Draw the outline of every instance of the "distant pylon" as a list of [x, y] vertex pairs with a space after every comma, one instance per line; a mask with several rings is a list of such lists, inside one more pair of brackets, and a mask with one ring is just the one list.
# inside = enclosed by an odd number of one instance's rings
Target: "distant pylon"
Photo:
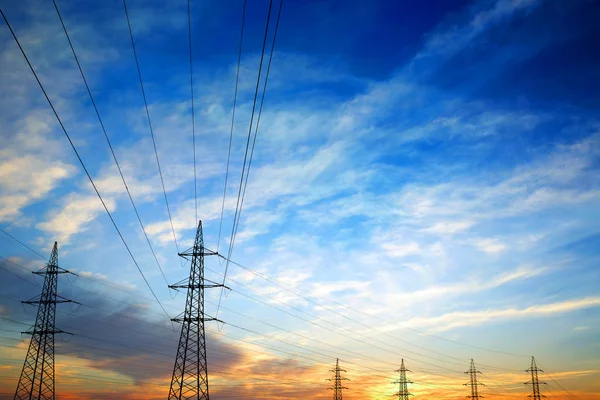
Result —
[[538, 372], [543, 372], [543, 370], [539, 369], [536, 364], [534, 357], [532, 356], [531, 364], [530, 368], [525, 371], [531, 373], [531, 381], [524, 383], [527, 385], [531, 384], [532, 388], [532, 394], [527, 396], [534, 400], [539, 400], [546, 397], [540, 393], [539, 384], [547, 384], [544, 382], [540, 382], [538, 379]]
[[[204, 256], [218, 254], [205, 248], [203, 240], [202, 221], [199, 222], [193, 247], [179, 254], [182, 258], [191, 259], [189, 278], [183, 280], [169, 287], [174, 289], [183, 288], [187, 289], [185, 311], [172, 321], [182, 323], [179, 344], [172, 377], [168, 399], [191, 399], [196, 400], [209, 399], [209, 391], [205, 331], [205, 321], [218, 321], [214, 318], [206, 318], [204, 311], [204, 288], [222, 287], [223, 285], [204, 279]], [[210, 284], [205, 284], [207, 280]]]
[[476, 369], [472, 358], [469, 370], [464, 374], [468, 374], [470, 378], [470, 382], [463, 385], [470, 386], [471, 390], [471, 395], [466, 397], [473, 400], [483, 398], [483, 396], [479, 395], [478, 390], [478, 386], [485, 386], [485, 385], [477, 381], [477, 375], [482, 373]]
[[407, 380], [406, 376], [406, 372], [412, 372], [405, 368], [404, 360], [402, 358], [400, 369], [396, 370], [400, 375], [399, 380], [392, 382], [399, 385], [399, 390], [397, 394], [399, 400], [408, 400], [412, 394], [408, 392], [408, 388], [407, 385], [414, 382]]
[[58, 274], [70, 272], [58, 267], [58, 254], [57, 243], [55, 242], [48, 262], [45, 268], [33, 273], [39, 275], [45, 275], [41, 294], [28, 301], [22, 303], [27, 304], [37, 304], [38, 308], [35, 325], [23, 334], [31, 334], [31, 339], [15, 394], [14, 400], [55, 400], [55, 355], [54, 351], [55, 333], [67, 333], [55, 328], [56, 303], [73, 302], [57, 294]]
[[343, 386], [342, 383], [343, 380], [349, 380], [341, 377], [341, 372], [347, 372], [347, 371], [339, 367], [339, 359], [336, 359], [336, 364], [335, 369], [329, 371], [334, 373], [334, 378], [328, 380], [333, 382], [333, 386], [328, 389], [333, 390], [334, 394], [333, 400], [342, 400], [342, 393], [343, 389], [349, 390], [348, 388]]

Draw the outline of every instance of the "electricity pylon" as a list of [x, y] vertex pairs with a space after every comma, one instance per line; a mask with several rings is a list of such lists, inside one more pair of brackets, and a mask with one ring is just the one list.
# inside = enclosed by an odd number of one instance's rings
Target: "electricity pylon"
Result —
[[335, 369], [329, 371], [334, 373], [334, 378], [328, 380], [333, 382], [333, 386], [328, 389], [333, 390], [334, 394], [333, 400], [342, 400], [342, 393], [343, 389], [349, 390], [348, 388], [343, 386], [342, 383], [343, 380], [349, 380], [341, 377], [341, 372], [347, 372], [347, 371], [339, 367], [339, 359], [336, 359], [336, 364]]
[[55, 334], [65, 332], [55, 328], [56, 304], [60, 303], [73, 302], [57, 294], [58, 275], [71, 272], [58, 267], [58, 251], [57, 245], [55, 241], [48, 263], [44, 269], [32, 273], [45, 276], [41, 294], [28, 301], [23, 302], [24, 304], [39, 305], [34, 326], [22, 334], [30, 334], [31, 338], [28, 349], [14, 397], [15, 400], [35, 399], [40, 400], [55, 400], [55, 394]]
[[406, 376], [406, 372], [412, 372], [405, 368], [404, 360], [402, 359], [401, 365], [400, 369], [396, 370], [400, 375], [399, 380], [391, 382], [399, 385], [399, 390], [397, 394], [399, 400], [408, 400], [412, 394], [408, 392], [408, 388], [407, 385], [414, 382], [407, 380]]
[[[178, 255], [191, 261], [189, 278], [168, 287], [174, 289], [187, 288], [185, 311], [172, 321], [182, 323], [180, 338], [168, 398], [181, 400], [186, 399], [200, 400], [209, 398], [208, 370], [207, 365], [205, 329], [205, 321], [218, 321], [214, 318], [206, 318], [204, 310], [204, 288], [224, 287], [223, 285], [209, 281], [204, 278], [204, 256], [216, 255], [217, 253], [205, 248], [203, 240], [202, 222], [199, 220], [194, 246]], [[207, 280], [210, 284], [204, 284]]]
[[530, 368], [525, 371], [531, 373], [531, 381], [524, 383], [527, 385], [531, 384], [532, 388], [532, 394], [527, 396], [534, 400], [542, 400], [540, 399], [546, 396], [540, 394], [540, 390], [539, 387], [540, 383], [542, 384], [546, 384], [545, 382], [540, 382], [538, 378], [538, 372], [543, 372], [543, 370], [539, 369], [536, 364], [534, 357], [532, 356], [531, 364]]
[[470, 378], [470, 382], [463, 385], [470, 386], [471, 390], [471, 395], [466, 397], [473, 400], [482, 398], [484, 397], [478, 394], [478, 386], [485, 386], [485, 385], [477, 381], [477, 375], [482, 373], [476, 369], [472, 358], [469, 370], [464, 374], [468, 374]]

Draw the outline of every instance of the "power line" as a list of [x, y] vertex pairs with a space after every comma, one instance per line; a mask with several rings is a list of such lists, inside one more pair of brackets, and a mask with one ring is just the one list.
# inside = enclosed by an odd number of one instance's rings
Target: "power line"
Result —
[[193, 61], [192, 44], [191, 21], [191, 2], [192, 1], [188, 0], [187, 4], [188, 24], [188, 34], [189, 50], [190, 72], [190, 83], [191, 105], [192, 127], [193, 151], [193, 157], [194, 187], [195, 213], [195, 217], [194, 226], [198, 221], [198, 214], [197, 191], [196, 159], [195, 129], [195, 113], [194, 100], [193, 77]]
[[[142, 349], [147, 350], [147, 346], [136, 341], [136, 346], [115, 342], [114, 340], [110, 341], [105, 339], [101, 339], [89, 336], [90, 335], [77, 334], [77, 337], [80, 337], [112, 345], [133, 349]], [[237, 338], [219, 333], [221, 335], [234, 339], [246, 342], [262, 347], [274, 349], [273, 348], [253, 342], [249, 342], [246, 340]], [[99, 349], [103, 351], [115, 353], [117, 351], [104, 349], [82, 343], [78, 343], [75, 345]], [[347, 363], [375, 371], [380, 371], [376, 369], [367, 367], [350, 361], [346, 361]], [[327, 365], [327, 361], [320, 361], [306, 357], [302, 357], [314, 361], [316, 361], [318, 365]], [[159, 352], [155, 350], [148, 350], [148, 352], [168, 357], [168, 354]], [[275, 348], [274, 350], [295, 356], [298, 356], [298, 354], [286, 352]], [[384, 378], [388, 377], [385, 375], [381, 375], [371, 374], [369, 375]], [[325, 357], [329, 357], [327, 355], [320, 352], [310, 351], [317, 354], [321, 354]], [[444, 387], [442, 385], [433, 385], [424, 383], [428, 386]], [[25, 324], [26, 323], [14, 320], [11, 320], [12, 322]], [[248, 330], [244, 328], [235, 326], [238, 328], [244, 330]], [[128, 330], [135, 331], [127, 328], [123, 328]], [[68, 315], [73, 315], [66, 313], [62, 313]], [[1, 319], [7, 319], [6, 317]], [[218, 332], [210, 330], [212, 332]], [[232, 346], [236, 347], [238, 346], [232, 345]], [[282, 341], [284, 343], [288, 343], [283, 341]]]
[[[318, 351], [312, 350], [311, 349], [296, 345], [292, 343], [268, 336], [265, 335], [234, 324], [227, 324], [236, 328], [262, 337], [280, 342], [287, 345], [291, 346], [322, 356], [328, 360], [331, 356]], [[323, 363], [323, 361], [318, 360], [304, 356], [299, 355], [295, 353], [291, 353], [279, 349], [273, 348], [269, 346], [259, 344], [254, 341], [249, 341], [248, 343], [258, 346], [289, 354], [298, 357], [304, 358], [319, 363]], [[365, 368], [369, 370], [378, 372], [382, 373], [386, 373], [386, 371], [382, 371], [372, 367], [364, 366], [360, 364], [349, 361], [345, 361], [348, 363]], [[454, 380], [454, 378], [444, 375], [434, 373], [427, 371], [419, 371], [427, 374], [449, 378]], [[221, 332], [211, 330], [210, 332], [217, 333], [226, 337], [229, 337], [236, 340], [246, 341], [246, 340], [226, 335]], [[341, 348], [330, 345], [326, 343], [321, 343], [330, 348], [334, 348], [338, 350]], [[292, 334], [295, 334], [286, 329], [275, 327], [278, 329], [280, 329]], [[255, 320], [264, 325], [273, 326], [265, 323], [263, 321]], [[70, 315], [74, 314], [64, 313], [61, 314]], [[389, 363], [385, 363], [389, 365], [394, 365]], [[130, 330], [132, 329], [125, 328], [124, 329]], [[139, 341], [135, 343], [139, 345]], [[92, 320], [93, 318], [86, 317]], [[165, 326], [160, 328], [166, 328]]]
[[111, 213], [108, 209], [104, 200], [98, 190], [89, 172], [77, 150], [72, 140], [49, 97], [36, 72], [29, 60], [16, 35], [8, 21], [4, 13], [0, 8], [0, 12], [15, 41], [35, 78], [55, 116], [62, 130], [70, 144], [79, 162], [87, 176], [94, 190], [101, 202], [114, 227], [127, 250], [131, 258], [152, 294], [157, 302], [164, 312], [166, 316], [170, 319], [169, 315], [153, 290], [136, 260], [117, 225]]
[[126, 3], [126, 0], [123, 0], [123, 2], [126, 18], [134, 56], [144, 103], [146, 115], [152, 140], [156, 160], [164, 196], [165, 201], [174, 241], [178, 253], [180, 252], [175, 232], [165, 187], [161, 168], [154, 134], [149, 113], [148, 105], [139, 63], [131, 26], [129, 15]]
[[58, 7], [56, 0], [53, 0], [53, 3], [72, 52], [80, 73], [83, 80], [92, 104], [112, 155], [132, 206], [134, 210], [141, 228], [152, 254], [164, 280], [168, 286], [168, 282], [158, 259], [156, 255], [147, 233], [143, 224], [137, 208], [133, 199], [129, 188], [127, 184], [112, 145], [107, 133], [106, 130], [90, 88], [77, 55]]
[[239, 225], [239, 221], [243, 205], [250, 172], [256, 141], [262, 113], [264, 102], [272, 61], [276, 39], [279, 26], [283, 0], [280, 0], [280, 4], [271, 48], [267, 70], [265, 76], [264, 84], [261, 99], [257, 121], [255, 129], [251, 151], [249, 159], [248, 168], [246, 174], [242, 196], [241, 198], [238, 216], [238, 221], [236, 225], [236, 231], [233, 239], [232, 246], [234, 245]]
[[[258, 131], [258, 124], [257, 122], [253, 143], [252, 150], [246, 174], [245, 173], [246, 164], [253, 124], [254, 117], [261, 78], [263, 63], [267, 40], [270, 23], [273, 1], [271, 0], [269, 6], [262, 49], [253, 103], [253, 105], [249, 127], [245, 153], [237, 200], [236, 209], [233, 220], [232, 231], [229, 246], [227, 259], [231, 258], [239, 224], [243, 202], [242, 188], [245, 175], [247, 184], [251, 161]], [[270, 71], [271, 62], [275, 44], [277, 31], [280, 19], [283, 0], [280, 0], [280, 5], [278, 13], [275, 31], [273, 38], [267, 73], [264, 86], [259, 114], [262, 112], [262, 105], [264, 101], [264, 96], [268, 79], [268, 74]], [[222, 287], [216, 313], [218, 317], [219, 308], [222, 300], [223, 292]], [[226, 262], [224, 277], [223, 284], [226, 278], [229, 262]], [[246, 188], [244, 184], [244, 197]]]
[[551, 380], [565, 393], [572, 399], [576, 399], [580, 397], [576, 396], [562, 386], [550, 373], [543, 371], [545, 376], [546, 376]]
[[29, 250], [33, 253], [45, 260], [45, 257], [38, 252], [34, 250], [30, 247], [1, 228], [0, 227], [0, 231], [18, 243], [25, 248]]
[[[253, 301], [289, 315], [315, 326], [341, 335], [342, 333], [331, 329], [277, 307], [274, 305], [255, 298], [233, 288], [233, 291]], [[408, 352], [420, 356], [447, 363], [456, 364], [456, 363], [437, 358], [389, 344], [385, 342], [358, 333], [343, 327], [339, 328], [346, 332], [357, 334], [362, 337], [390, 347], [396, 348], [404, 353]], [[310, 317], [330, 323], [322, 318], [314, 315], [298, 308], [285, 303], [275, 298], [259, 292], [235, 280], [231, 281], [259, 295], [280, 303]], [[460, 360], [460, 358], [449, 356], [442, 353], [435, 352], [421, 346], [416, 345], [407, 341], [381, 331], [369, 325], [364, 324], [351, 318], [347, 318], [351, 321], [358, 323], [365, 327], [415, 347], [421, 348], [427, 351], [435, 353], [450, 358]], [[361, 343], [369, 345], [385, 351], [389, 350], [365, 341], [348, 336], [348, 337]], [[448, 371], [457, 372], [451, 369], [434, 364], [422, 361], [414, 358], [414, 361], [441, 368]], [[247, 315], [225, 308], [223, 309], [243, 316], [249, 318]], [[319, 306], [321, 305], [308, 298], [305, 299]], [[332, 312], [337, 313], [335, 310], [331, 310], [326, 307], [320, 306], [327, 310]], [[223, 274], [212, 270], [206, 269], [221, 276]], [[266, 324], [279, 330], [280, 328], [271, 324]], [[289, 292], [301, 298], [304, 298], [294, 292]], [[256, 322], [263, 323], [262, 321], [254, 319]], [[233, 261], [231, 261], [237, 265], [242, 265]], [[216, 304], [207, 300], [211, 304], [216, 305]], [[498, 369], [498, 368], [490, 366], [490, 368]], [[405, 354], [396, 353], [401, 356]], [[251, 270], [247, 267], [241, 267]], [[271, 282], [277, 285], [277, 282]], [[116, 289], [121, 290], [118, 286]], [[278, 285], [285, 289], [285, 287]]]
[[[370, 314], [364, 311], [353, 308], [333, 300], [319, 296], [312, 295], [308, 292], [309, 296], [328, 302], [341, 307], [345, 309], [392, 325], [424, 335], [463, 346], [489, 352], [523, 358], [528, 356], [513, 353], [476, 346], [450, 339], [412, 328], [395, 323], [378, 316]], [[270, 277], [251, 268], [234, 261], [219, 254], [220, 257], [262, 279], [269, 282], [298, 297], [317, 306], [322, 308], [346, 319], [364, 326], [369, 327], [364, 324], [353, 319], [335, 310], [321, 304], [304, 295], [300, 294], [294, 290], [290, 289], [287, 284], [275, 278]], [[431, 350], [429, 350], [417, 345], [412, 345], [446, 357], [457, 359], [451, 356]], [[408, 343], [407, 341], [394, 337], [395, 339]], [[483, 364], [478, 364], [482, 366], [491, 367]]]
[[[274, 278], [268, 277], [248, 267], [242, 265], [232, 260], [230, 262], [278, 286], [292, 294], [327, 310], [365, 327], [390, 337], [395, 340], [399, 340], [411, 346], [415, 347], [449, 358], [457, 360], [462, 360], [459, 358], [434, 351], [407, 341], [381, 331], [374, 327], [367, 325], [320, 304], [287, 288], [283, 283]], [[285, 305], [302, 313], [323, 321], [323, 318], [321, 318], [292, 306], [283, 303], [279, 300], [259, 292], [240, 282], [233, 280], [233, 282], [253, 292]], [[293, 316], [316, 326], [328, 329], [305, 319], [257, 299], [247, 295], [234, 289], [235, 292], [256, 302]], [[402, 351], [447, 363], [458, 364], [453, 362], [447, 361], [420, 353], [404, 349], [369, 337], [369, 339], [385, 345], [397, 348]], [[485, 367], [492, 369], [512, 371], [507, 369], [490, 366]], [[206, 269], [219, 275], [224, 275], [208, 268]], [[349, 329], [341, 327], [342, 330], [349, 331]], [[99, 281], [97, 283], [106, 284], [105, 282]], [[225, 259], [223, 255], [218, 256]], [[320, 298], [327, 301], [331, 300]], [[368, 316], [371, 315], [363, 313]], [[430, 363], [425, 364], [434, 365]], [[122, 290], [120, 288], [115, 289]], [[364, 335], [359, 336], [366, 337]]]
[[221, 214], [220, 217], [219, 229], [217, 247], [217, 252], [218, 254], [220, 243], [225, 203], [229, 171], [231, 150], [232, 144], [237, 99], [239, 79], [241, 60], [245, 21], [247, 0], [244, 0], [243, 7], [241, 29], [239, 46], [237, 67], [235, 85], [231, 124], [230, 131], [229, 144], [225, 179], [223, 193]]
[[[84, 335], [78, 335], [82, 337], [87, 337], [88, 339], [100, 341], [109, 344], [114, 344], [118, 346], [123, 346], [128, 348], [137, 349], [142, 349], [146, 350], [147, 346], [136, 342], [137, 346], [127, 345], [119, 343], [112, 341], [108, 341], [104, 339], [100, 339], [91, 337]], [[219, 335], [246, 342], [257, 346], [271, 349], [298, 357], [299, 355], [292, 353], [273, 348], [269, 346], [259, 344], [254, 341], [249, 341], [224, 334], [219, 331]], [[362, 365], [348, 361], [348, 363], [364, 368], [374, 371], [385, 373], [385, 371], [380, 371], [376, 369], [368, 367], [363, 367]], [[313, 359], [306, 357], [300, 356], [300, 357], [315, 361], [320, 365], [326, 365], [326, 362]], [[388, 379], [388, 375], [377, 375], [371, 373], [370, 376], [374, 376]], [[445, 385], [435, 385], [424, 383], [424, 385], [429, 386], [433, 386], [443, 388]], [[307, 349], [308, 351], [328, 357], [326, 354], [325, 354]], [[283, 342], [281, 343], [286, 343], [296, 347], [300, 347], [284, 341], [277, 340]], [[425, 373], [437, 376], [442, 376], [444, 375], [434, 374], [423, 371]], [[246, 331], [250, 331], [242, 327], [235, 326], [238, 328]], [[94, 347], [89, 345], [85, 344], [80, 344], [88, 347]], [[167, 356], [167, 354], [161, 353], [160, 354]], [[216, 334], [218, 332], [210, 330]], [[155, 351], [154, 351], [150, 352], [159, 354]], [[102, 350], [105, 351], [113, 351], [111, 350]], [[12, 320], [14, 322], [20, 322]], [[127, 328], [123, 329], [131, 330]], [[447, 377], [453, 379], [455, 378]], [[71, 314], [65, 313], [69, 315]]]

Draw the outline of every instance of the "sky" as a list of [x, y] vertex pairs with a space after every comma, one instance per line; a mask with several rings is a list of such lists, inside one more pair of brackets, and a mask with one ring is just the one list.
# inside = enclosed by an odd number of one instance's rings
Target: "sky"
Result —
[[[590, 0], [380, 1], [284, 0], [247, 188], [227, 276], [217, 322], [206, 323], [210, 392], [214, 399], [330, 398], [331, 371], [337, 358], [345, 372], [346, 399], [387, 399], [396, 392], [397, 370], [404, 359], [415, 398], [464, 399], [471, 358], [482, 373], [480, 393], [488, 399], [525, 399], [530, 392], [527, 370], [533, 355], [541, 369], [542, 393], [551, 399], [600, 399], [600, 104], [599, 1]], [[108, 217], [5, 24], [0, 29], [0, 226], [0, 297], [0, 399], [12, 399], [27, 350], [26, 331], [35, 321], [35, 308], [19, 304], [39, 294], [43, 280], [33, 272], [44, 266], [57, 240], [60, 266], [80, 276], [60, 275], [59, 294], [82, 304], [58, 304], [56, 327], [73, 334], [56, 336], [56, 390], [58, 399], [159, 399], [167, 397], [179, 336], [178, 326], [168, 320], [184, 310], [185, 296], [166, 287], [187, 277], [190, 267], [177, 256], [122, 1], [56, 1], [158, 262], [154, 258], [129, 200], [52, 2], [0, 0], [0, 6], [13, 28], [134, 257], [164, 309], [157, 303]], [[269, 4], [266, 0], [247, 2], [230, 162], [222, 224], [221, 219], [244, 1], [191, 1], [195, 126], [195, 140], [192, 134], [187, 1], [127, 0], [158, 156], [179, 251], [191, 247], [197, 226], [194, 186], [206, 247], [228, 253]], [[221, 283], [227, 265], [215, 257], [206, 257], [206, 278]], [[206, 289], [206, 314], [216, 317], [220, 290]], [[273, 2], [267, 56], [280, 3]], [[196, 148], [196, 186], [194, 182], [194, 140]]]

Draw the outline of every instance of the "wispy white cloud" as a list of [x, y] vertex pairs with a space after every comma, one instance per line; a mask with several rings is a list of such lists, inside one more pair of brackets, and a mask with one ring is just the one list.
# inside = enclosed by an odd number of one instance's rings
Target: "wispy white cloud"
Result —
[[404, 244], [396, 243], [389, 243], [391, 242], [381, 244], [382, 248], [388, 256], [393, 257], [402, 257], [413, 254], [417, 254], [422, 250], [417, 242], [412, 241]]
[[76, 171], [75, 167], [56, 158], [61, 155], [60, 147], [51, 135], [50, 116], [46, 113], [35, 111], [29, 113], [22, 120], [12, 124], [7, 121], [0, 122], [0, 137], [5, 137], [3, 149], [0, 150], [0, 222], [14, 222], [21, 218], [23, 208], [47, 197], [52, 190], [74, 175]]
[[592, 308], [600, 306], [600, 297], [588, 297], [584, 298], [568, 300], [559, 302], [536, 305], [524, 308], [493, 309], [478, 311], [474, 311], [454, 312], [435, 317], [421, 317], [413, 318], [407, 322], [406, 326], [419, 327], [426, 327], [430, 330], [435, 331], [445, 331], [459, 327], [467, 326], [480, 325], [493, 321], [531, 317], [547, 317], [551, 316], [588, 308]]
[[[97, 196], [93, 194], [86, 195], [77, 193], [73, 193], [66, 197], [60, 210], [56, 212], [50, 212], [47, 220], [36, 225], [38, 229], [52, 234], [57, 240], [63, 244], [68, 243], [69, 239], [72, 235], [81, 233], [87, 228], [88, 224], [105, 211]], [[115, 201], [110, 198], [105, 198], [104, 200], [109, 211], [115, 210]]]
[[424, 301], [431, 301], [437, 299], [448, 299], [452, 297], [457, 297], [468, 294], [485, 292], [502, 286], [510, 283], [529, 279], [546, 273], [551, 270], [546, 267], [535, 267], [524, 265], [508, 272], [501, 273], [484, 279], [474, 277], [462, 279], [461, 281], [449, 284], [434, 284], [427, 288], [409, 292], [396, 293], [390, 292], [382, 297], [385, 304], [413, 304]]
[[422, 230], [424, 232], [439, 234], [452, 234], [464, 231], [468, 229], [475, 224], [471, 221], [450, 221], [448, 222], [438, 222], [431, 226]]
[[416, 57], [417, 59], [428, 57], [439, 57], [457, 52], [463, 48], [492, 26], [499, 24], [504, 21], [519, 13], [530, 9], [541, 2], [540, 0], [498, 0], [494, 2], [481, 2], [477, 3], [469, 10], [463, 23], [450, 25], [444, 25], [436, 31], [429, 35], [428, 39], [424, 47]]
[[491, 254], [497, 254], [502, 252], [508, 249], [507, 245], [494, 238], [481, 238], [479, 239], [473, 239], [471, 242], [480, 250], [486, 253]]

